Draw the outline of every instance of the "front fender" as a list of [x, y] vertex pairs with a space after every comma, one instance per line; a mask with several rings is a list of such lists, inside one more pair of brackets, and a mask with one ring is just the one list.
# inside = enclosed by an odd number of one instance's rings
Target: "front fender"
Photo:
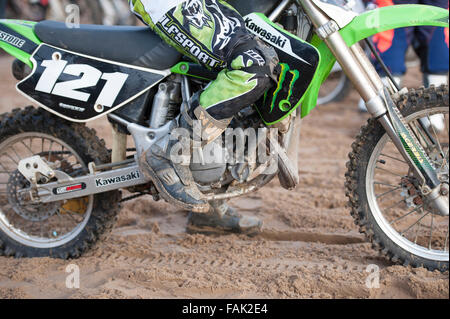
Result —
[[[448, 10], [433, 6], [423, 5], [395, 5], [380, 8], [365, 12], [358, 16], [349, 24], [339, 31], [347, 45], [350, 46], [364, 39], [384, 31], [405, 27], [426, 25], [430, 26], [449, 27], [449, 15]], [[317, 103], [318, 93], [321, 85], [327, 78], [336, 60], [334, 56], [324, 42], [315, 34], [310, 43], [317, 48], [321, 55], [321, 59], [315, 79], [306, 93], [302, 105], [302, 117], [308, 115]]]

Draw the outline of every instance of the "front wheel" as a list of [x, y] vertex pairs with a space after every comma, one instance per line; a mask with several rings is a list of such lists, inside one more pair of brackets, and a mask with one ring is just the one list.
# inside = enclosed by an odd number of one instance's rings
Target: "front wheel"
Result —
[[[352, 146], [352, 151], [349, 155], [350, 160], [347, 164], [346, 183], [346, 192], [355, 222], [379, 252], [394, 262], [415, 267], [425, 267], [430, 270], [448, 271], [449, 262], [449, 217], [440, 215], [420, 192], [418, 181], [378, 121], [371, 119], [364, 125]], [[432, 161], [442, 182], [449, 184], [449, 105], [448, 84], [437, 88], [433, 86], [426, 89], [411, 90], [406, 94], [393, 99], [402, 113], [411, 129]], [[431, 118], [443, 120], [445, 129], [437, 130], [433, 125], [429, 125]]]

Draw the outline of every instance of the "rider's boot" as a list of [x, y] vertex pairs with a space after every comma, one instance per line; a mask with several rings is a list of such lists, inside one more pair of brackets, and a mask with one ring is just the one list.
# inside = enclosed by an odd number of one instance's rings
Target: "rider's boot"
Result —
[[256, 235], [261, 232], [263, 222], [259, 219], [255, 217], [242, 215], [238, 213], [232, 208], [227, 205], [225, 201], [212, 201], [210, 211], [206, 214], [200, 214], [192, 212], [189, 215], [188, 220], [188, 224], [186, 228], [188, 233], [198, 233], [211, 235], [212, 234], [225, 234], [230, 232], [244, 234], [251, 236]]
[[[153, 144], [147, 152], [140, 159], [141, 167], [143, 167], [143, 173], [149, 177], [155, 185], [162, 198], [180, 208], [200, 213], [205, 213], [209, 211], [209, 204], [199, 190], [194, 180], [189, 167], [190, 157], [187, 161], [179, 160], [173, 161], [173, 155], [178, 155], [171, 152], [174, 146], [181, 142], [176, 139], [170, 138], [170, 133]], [[214, 120], [201, 106], [197, 105], [193, 112], [184, 112], [176, 119], [172, 121], [171, 133], [174, 129], [181, 128], [186, 129], [190, 137], [187, 142], [184, 141], [191, 150], [193, 146], [193, 118], [200, 120], [202, 131], [199, 133], [206, 142], [203, 145], [213, 140], [222, 134], [232, 119], [220, 120]]]

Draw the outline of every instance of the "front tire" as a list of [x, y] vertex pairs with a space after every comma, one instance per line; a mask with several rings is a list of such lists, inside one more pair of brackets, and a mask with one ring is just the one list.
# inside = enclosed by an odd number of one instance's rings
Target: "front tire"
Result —
[[50, 163], [57, 163], [57, 168], [73, 177], [86, 174], [88, 162], [103, 163], [109, 162], [110, 156], [104, 142], [97, 137], [95, 131], [83, 125], [65, 121], [41, 109], [28, 107], [0, 115], [0, 255], [20, 257], [56, 257], [65, 259], [79, 257], [107, 234], [112, 228], [119, 212], [121, 195], [119, 191], [113, 191], [66, 201], [47, 204], [31, 205], [20, 197], [20, 190], [29, 187], [29, 182], [17, 171], [17, 163], [21, 158], [38, 155]]
[[[349, 155], [348, 170], [346, 174], [346, 193], [355, 223], [377, 250], [394, 263], [416, 267], [424, 267], [430, 270], [448, 271], [449, 262], [448, 241], [448, 216], [439, 216], [421, 195], [412, 172], [392, 143], [380, 123], [374, 119], [369, 119], [368, 123], [363, 127], [352, 146], [352, 151]], [[429, 156], [448, 182], [448, 156], [449, 152], [448, 131], [449, 104], [448, 85], [436, 88], [433, 86], [426, 89], [411, 90], [406, 94], [393, 98], [409, 125], [420, 140]], [[438, 132], [432, 127], [428, 127], [428, 136], [420, 124], [421, 119], [440, 114], [445, 122], [446, 130]], [[430, 136], [435, 139], [435, 143], [425, 143]]]

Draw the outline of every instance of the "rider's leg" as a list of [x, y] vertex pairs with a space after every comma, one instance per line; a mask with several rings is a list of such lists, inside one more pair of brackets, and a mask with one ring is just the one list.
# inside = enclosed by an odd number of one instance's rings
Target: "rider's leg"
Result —
[[[421, 60], [421, 69], [423, 73], [423, 83], [426, 88], [432, 85], [437, 86], [448, 83], [449, 59], [449, 37], [448, 28], [425, 26], [416, 27], [415, 33], [415, 37], [417, 40], [415, 49]], [[441, 131], [445, 129], [445, 120], [443, 115], [434, 115], [429, 118], [420, 119], [427, 127], [431, 124], [436, 131]], [[429, 5], [438, 6], [442, 8], [448, 9], [448, 0], [421, 0], [420, 3]]]
[[[390, 30], [382, 32], [374, 36], [373, 41], [378, 52], [383, 61], [393, 75], [395, 80], [398, 85], [401, 85], [402, 78], [406, 70], [405, 57], [408, 47], [408, 34], [413, 30], [399, 29], [394, 30]], [[378, 73], [379, 73], [384, 84], [388, 84], [388, 78], [378, 62], [374, 58], [372, 62], [373, 62]], [[362, 112], [367, 112], [364, 101], [361, 98], [358, 104], [358, 109]]]
[[[379, 55], [390, 71], [393, 75], [396, 82], [400, 85], [402, 78], [406, 71], [405, 57], [409, 44], [408, 39], [411, 37], [412, 29], [407, 29], [403, 28], [401, 29], [389, 30], [376, 34], [372, 39]], [[382, 78], [384, 84], [388, 83], [388, 78], [378, 62], [374, 59], [371, 59], [377, 71]], [[382, 7], [397, 4], [396, 0], [375, 0], [375, 4], [379, 7]], [[361, 98], [358, 104], [358, 109], [362, 112], [367, 112], [364, 101]], [[419, 0], [410, 0], [412, 2]]]
[[[244, 20], [234, 9], [222, 0], [188, 0], [170, 10], [155, 23], [150, 13], [139, 0], [131, 0], [131, 9], [168, 43], [187, 56], [208, 68], [223, 69], [215, 80], [203, 91], [198, 99], [193, 100], [188, 111], [183, 113], [179, 120], [178, 124], [192, 131], [192, 120], [200, 120], [202, 125], [202, 139], [209, 143], [222, 134], [234, 115], [244, 107], [253, 103], [272, 85], [271, 78], [278, 60], [274, 50], [253, 39], [246, 29]], [[150, 149], [147, 155], [148, 171], [162, 195], [181, 207], [197, 211], [204, 211], [207, 207], [204, 199], [196, 197], [199, 193], [187, 166], [175, 165], [168, 156], [173, 145], [168, 142], [169, 136], [161, 143], [165, 148]]]

